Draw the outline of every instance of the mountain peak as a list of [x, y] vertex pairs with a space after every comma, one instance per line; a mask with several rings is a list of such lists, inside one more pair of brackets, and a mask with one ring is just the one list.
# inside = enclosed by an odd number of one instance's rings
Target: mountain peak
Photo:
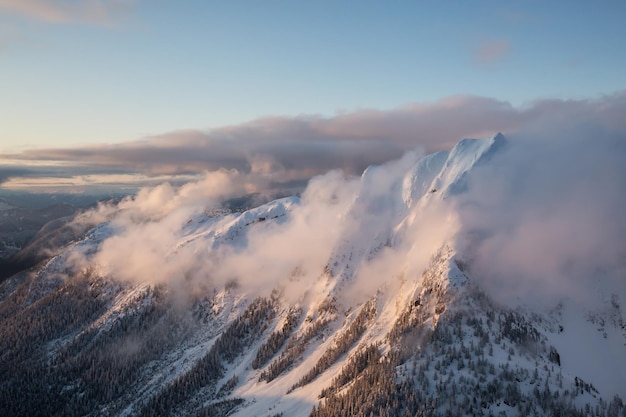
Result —
[[506, 137], [501, 132], [497, 132], [492, 138], [493, 143], [494, 142], [501, 141], [505, 141], [506, 139]]
[[[0, 415], [25, 416], [40, 414], [57, 416], [116, 415], [131, 417], [158, 415], [260, 416], [433, 415], [589, 415], [622, 415], [624, 407], [619, 395], [625, 385], [624, 315], [617, 296], [608, 300], [608, 310], [589, 318], [572, 304], [551, 312], [500, 305], [470, 256], [460, 252], [470, 245], [459, 244], [459, 214], [453, 198], [472, 189], [468, 178], [476, 167], [490, 162], [508, 142], [502, 133], [486, 139], [463, 139], [451, 150], [420, 158], [411, 155], [395, 162], [367, 169], [360, 182], [330, 175], [314, 180], [302, 198], [287, 197], [240, 212], [201, 213], [189, 221], [129, 222], [122, 231], [103, 222], [40, 267], [0, 283], [0, 378]], [[71, 261], [81, 260], [81, 270]]]

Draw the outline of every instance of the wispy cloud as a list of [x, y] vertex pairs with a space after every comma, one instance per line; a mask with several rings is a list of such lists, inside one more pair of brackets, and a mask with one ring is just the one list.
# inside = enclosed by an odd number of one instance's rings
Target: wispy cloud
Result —
[[510, 52], [511, 48], [510, 42], [507, 40], [494, 40], [483, 43], [473, 50], [474, 61], [481, 65], [489, 65], [494, 64], [502, 60]]
[[428, 104], [408, 104], [392, 110], [362, 110], [327, 118], [318, 116], [270, 117], [208, 131], [189, 130], [172, 132], [127, 143], [68, 148], [33, 149], [11, 154], [0, 154], [0, 181], [4, 181], [3, 186], [19, 186], [18, 178], [37, 178], [48, 177], [72, 179], [74, 185], [89, 185], [83, 178], [89, 178], [91, 184], [114, 174], [132, 175], [147, 183], [153, 178], [171, 178], [175, 183], [203, 173], [224, 169], [236, 171], [247, 176], [264, 179], [256, 182], [266, 187], [301, 186], [311, 177], [335, 169], [341, 169], [348, 174], [360, 174], [368, 165], [381, 163], [397, 158], [406, 151], [418, 148], [426, 152], [450, 149], [460, 138], [489, 136], [498, 131], [510, 133], [540, 125], [544, 132], [552, 126], [578, 126], [585, 123], [595, 123], [610, 129], [626, 130], [626, 92], [596, 100], [543, 100], [522, 108], [516, 108], [506, 102], [488, 98], [471, 96], [456, 96]]
[[134, 0], [82, 0], [78, 1], [72, 0], [0, 0], [0, 9], [29, 18], [52, 23], [68, 23], [72, 22], [103, 25], [109, 25], [118, 18], [125, 15], [132, 6]]

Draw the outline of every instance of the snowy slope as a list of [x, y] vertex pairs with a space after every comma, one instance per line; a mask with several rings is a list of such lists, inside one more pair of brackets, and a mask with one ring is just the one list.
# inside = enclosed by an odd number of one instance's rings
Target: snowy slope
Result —
[[[489, 140], [464, 139], [450, 151], [417, 158], [414, 154], [387, 165], [368, 168], [358, 180], [340, 178], [336, 173], [317, 179], [302, 196], [285, 198], [240, 213], [176, 212], [163, 219], [138, 221], [114, 216], [29, 274], [14, 276], [0, 287], [0, 314], [7, 367], [43, 354], [51, 388], [41, 402], [62, 401], [64, 415], [171, 415], [308, 416], [315, 406], [315, 415], [346, 415], [370, 406], [414, 416], [416, 406], [426, 415], [453, 414], [543, 415], [562, 410], [583, 412], [587, 406], [608, 414], [614, 394], [626, 399], [626, 319], [617, 297], [605, 299], [605, 308], [589, 312], [566, 300], [548, 309], [514, 308], [494, 302], [473, 277], [470, 259], [457, 244], [458, 223], [451, 200], [468, 190], [471, 172], [495, 158], [508, 144], [500, 133]], [[134, 246], [138, 253], [153, 253], [143, 275], [125, 274], [124, 265], [110, 264], [114, 250]], [[1, 401], [0, 409], [15, 415], [28, 415], [39, 403], [28, 405]], [[4, 384], [4, 395], [20, 388], [18, 381]], [[44, 351], [34, 350], [30, 357], [26, 345], [44, 345]], [[7, 368], [0, 368], [0, 377], [13, 378]], [[363, 352], [377, 352], [371, 357], [358, 361]], [[30, 374], [22, 369], [16, 374], [28, 380]], [[28, 323], [28, 332], [17, 331]], [[147, 238], [128, 240], [136, 234]]]

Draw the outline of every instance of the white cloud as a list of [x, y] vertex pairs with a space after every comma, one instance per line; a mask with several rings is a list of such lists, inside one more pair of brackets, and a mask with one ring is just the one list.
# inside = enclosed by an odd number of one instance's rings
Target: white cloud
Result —
[[461, 220], [462, 239], [478, 280], [504, 303], [518, 300], [549, 303], [566, 296], [583, 303], [595, 298], [601, 289], [626, 296], [626, 247], [624, 239], [626, 228], [623, 212], [626, 205], [626, 131], [614, 132], [597, 125], [578, 124], [570, 119], [565, 125], [547, 125], [510, 136], [507, 149], [487, 166], [481, 167], [470, 176], [470, 191], [463, 196], [457, 209]]

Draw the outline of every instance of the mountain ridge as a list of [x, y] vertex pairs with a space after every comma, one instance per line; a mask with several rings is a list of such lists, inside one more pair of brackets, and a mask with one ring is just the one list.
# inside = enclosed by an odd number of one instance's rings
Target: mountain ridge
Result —
[[[626, 327], [620, 297], [610, 295], [602, 305], [605, 309], [587, 313], [566, 299], [545, 309], [506, 305], [494, 299], [473, 270], [472, 257], [459, 237], [459, 219], [452, 201], [472, 189], [472, 175], [508, 150], [509, 140], [500, 133], [486, 140], [463, 140], [451, 150], [424, 157], [411, 153], [399, 161], [367, 169], [360, 179], [345, 178], [336, 172], [314, 179], [302, 196], [283, 198], [243, 212], [171, 210], [158, 218], [142, 217], [138, 200], [124, 200], [124, 210], [107, 209], [101, 223], [37, 268], [15, 275], [0, 285], [0, 381], [0, 412], [9, 415], [109, 415], [132, 416], [167, 415], [253, 415], [273, 417], [279, 415], [507, 415], [617, 415], [624, 412], [621, 374], [626, 376]], [[146, 254], [141, 263], [128, 259], [131, 253]]]

